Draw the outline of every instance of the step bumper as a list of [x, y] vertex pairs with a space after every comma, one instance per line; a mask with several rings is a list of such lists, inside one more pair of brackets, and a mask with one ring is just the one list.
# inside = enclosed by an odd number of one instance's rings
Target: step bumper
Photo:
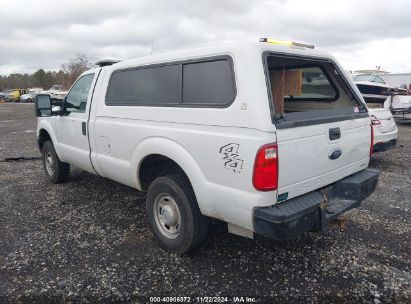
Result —
[[379, 171], [375, 169], [369, 168], [345, 178], [321, 190], [314, 191], [275, 205], [268, 207], [258, 207], [254, 209], [254, 233], [278, 240], [284, 240], [292, 238], [299, 234], [309, 231], [320, 231], [325, 230], [329, 222], [336, 218], [342, 213], [351, 209], [359, 207], [363, 200], [373, 193], [378, 183]]

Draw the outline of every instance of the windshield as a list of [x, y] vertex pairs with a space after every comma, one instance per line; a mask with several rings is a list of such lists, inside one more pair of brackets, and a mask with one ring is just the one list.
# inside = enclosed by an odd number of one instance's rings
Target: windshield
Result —
[[385, 81], [380, 77], [376, 75], [368, 74], [360, 74], [362, 75], [357, 75], [353, 76], [353, 80], [356, 81], [365, 81], [374, 82], [378, 83], [385, 84]]
[[353, 80], [356, 81], [372, 81], [370, 80], [372, 75], [368, 74], [360, 74], [362, 75], [357, 75], [353, 76]]

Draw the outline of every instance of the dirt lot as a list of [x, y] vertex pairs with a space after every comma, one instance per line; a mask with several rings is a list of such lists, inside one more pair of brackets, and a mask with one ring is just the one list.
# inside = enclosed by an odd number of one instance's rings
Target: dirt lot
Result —
[[[393, 151], [372, 156], [371, 166], [381, 169], [380, 181], [376, 192], [364, 202], [362, 208], [347, 213], [348, 225], [344, 233], [331, 229], [322, 234], [311, 233], [292, 241], [281, 243], [266, 239], [251, 240], [228, 234], [224, 225], [216, 222], [212, 224], [207, 243], [197, 252], [189, 255], [179, 256], [165, 252], [156, 245], [145, 219], [144, 194], [106, 179], [73, 169], [70, 182], [54, 186], [45, 179], [40, 160], [0, 162], [0, 302], [92, 302], [121, 301], [148, 302], [151, 296], [191, 296], [193, 301], [198, 296], [224, 296], [231, 302], [234, 296], [254, 297], [261, 302], [328, 302], [411, 303], [411, 222], [411, 124], [400, 127], [400, 142]], [[0, 104], [0, 158], [21, 156], [32, 157], [40, 156], [35, 141], [35, 122], [32, 105], [20, 104]]]

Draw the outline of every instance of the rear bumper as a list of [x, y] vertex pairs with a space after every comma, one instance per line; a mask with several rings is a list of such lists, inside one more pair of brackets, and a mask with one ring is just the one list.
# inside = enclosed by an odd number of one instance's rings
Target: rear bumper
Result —
[[322, 191], [314, 191], [273, 206], [267, 207], [259, 207], [254, 210], [254, 229], [255, 233], [278, 240], [286, 240], [306, 231], [319, 231], [323, 230], [327, 227], [329, 222], [336, 218], [342, 213], [353, 208], [359, 207], [361, 202], [371, 194], [375, 189], [378, 182], [379, 170], [369, 168], [345, 178], [331, 185]]
[[374, 141], [375, 143], [373, 148], [373, 152], [381, 152], [386, 151], [395, 146], [397, 142], [398, 136], [398, 130], [396, 126], [394, 130], [389, 132], [381, 133], [377, 127], [375, 130], [374, 137]]
[[373, 152], [383, 152], [388, 150], [395, 146], [397, 143], [397, 139], [393, 139], [387, 142], [380, 142], [375, 144], [373, 148]]

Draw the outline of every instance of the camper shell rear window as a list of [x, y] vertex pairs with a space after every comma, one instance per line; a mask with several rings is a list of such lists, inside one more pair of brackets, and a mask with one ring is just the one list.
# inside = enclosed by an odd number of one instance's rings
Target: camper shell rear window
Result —
[[336, 66], [331, 60], [326, 59], [287, 55], [269, 52], [263, 53], [263, 62], [265, 66], [268, 93], [270, 101], [270, 107], [273, 120], [277, 128], [283, 128], [303, 126], [364, 117], [368, 116], [366, 107], [359, 99]]

